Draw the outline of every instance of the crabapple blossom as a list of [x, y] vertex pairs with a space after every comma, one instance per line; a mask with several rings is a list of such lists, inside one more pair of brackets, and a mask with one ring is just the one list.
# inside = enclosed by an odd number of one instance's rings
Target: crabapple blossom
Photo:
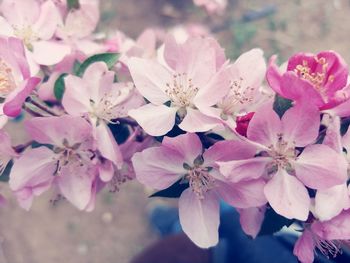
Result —
[[183, 184], [187, 183], [190, 187], [182, 192], [179, 201], [179, 210], [180, 222], [185, 233], [200, 247], [209, 247], [215, 245], [218, 241], [219, 211], [219, 200], [222, 199], [231, 205], [240, 208], [254, 207], [264, 205], [266, 202], [263, 191], [265, 184], [264, 180], [258, 179], [239, 181], [232, 183], [219, 173], [218, 167], [214, 162], [245, 157], [252, 157], [255, 152], [254, 147], [244, 145], [239, 141], [218, 142], [203, 152], [202, 144], [198, 136], [192, 133], [188, 133], [174, 138], [165, 137], [161, 146], [149, 148], [140, 153], [136, 153], [132, 159], [137, 179], [145, 185], [159, 190], [165, 189], [178, 181]]
[[201, 6], [205, 8], [209, 14], [222, 14], [226, 8], [228, 3], [228, 1], [226, 0], [193, 0], [194, 4], [198, 6]]
[[82, 79], [76, 76], [70, 75], [65, 78], [66, 89], [62, 101], [63, 108], [71, 115], [76, 116], [84, 116], [88, 118], [92, 124], [98, 148], [103, 156], [115, 165], [121, 167], [123, 160], [122, 155], [118, 146], [114, 138], [107, 125], [109, 123], [113, 123], [113, 120], [127, 116], [129, 109], [142, 105], [142, 100], [135, 91], [134, 86], [130, 83], [114, 83], [115, 73], [108, 70], [107, 65], [103, 62], [96, 62], [89, 66], [86, 70]]
[[300, 53], [296, 54], [289, 59], [286, 72], [281, 73], [275, 63], [276, 56], [272, 57], [270, 61], [267, 73], [267, 79], [272, 89], [283, 97], [296, 101], [300, 101], [306, 98], [313, 104], [323, 110], [332, 108], [342, 103], [349, 98], [349, 92], [347, 88], [348, 67], [340, 55], [333, 51], [323, 51], [317, 54]]
[[0, 97], [3, 101], [0, 105], [1, 110], [0, 115], [0, 121], [1, 123], [0, 128], [8, 121], [6, 116], [15, 117], [20, 114], [22, 105], [27, 97], [40, 81], [40, 79], [31, 75], [28, 63], [26, 58], [22, 41], [16, 38], [10, 37], [0, 37]]
[[141, 94], [150, 102], [142, 107], [130, 111], [129, 115], [136, 120], [147, 133], [153, 136], [160, 136], [165, 134], [172, 129], [175, 124], [175, 119], [179, 119], [179, 126], [182, 130], [190, 132], [205, 132], [219, 125], [217, 120], [202, 113], [197, 107], [197, 101], [205, 95], [212, 97], [207, 97], [207, 102], [210, 106], [214, 104], [224, 96], [230, 87], [230, 83], [224, 55], [217, 42], [212, 39], [190, 38], [183, 44], [178, 44], [173, 37], [169, 36], [164, 45], [164, 58], [167, 65], [162, 65], [156, 61], [138, 58], [131, 58], [128, 65], [132, 77], [136, 87]]
[[59, 62], [67, 55], [71, 53], [71, 48], [67, 45], [58, 41], [54, 40], [54, 35], [59, 25], [62, 25], [62, 18], [59, 11], [53, 2], [49, 0], [41, 3], [37, 0], [5, 0], [1, 2], [0, 11], [0, 34], [19, 38], [23, 40], [26, 48], [26, 52], [31, 62], [31, 69], [36, 72], [38, 69], [37, 64], [42, 65], [53, 65]]
[[[268, 181], [264, 189], [267, 200], [275, 211], [287, 218], [295, 218], [303, 221], [308, 218], [310, 206], [310, 198], [306, 187], [314, 189], [325, 189], [345, 183], [347, 179], [347, 164], [343, 156], [328, 146], [319, 144], [309, 145], [316, 141], [320, 124], [319, 115], [317, 108], [304, 104], [299, 104], [286, 111], [281, 120], [270, 104], [266, 104], [257, 111], [250, 122], [247, 132], [247, 146], [251, 140], [257, 149], [257, 156], [253, 158], [236, 160], [218, 163], [222, 174], [234, 183], [238, 179], [249, 179], [264, 178]], [[306, 147], [300, 152], [300, 147]]]
[[[93, 204], [91, 203], [94, 198], [95, 192], [95, 186], [98, 175], [98, 167], [97, 156], [95, 151], [91, 125], [85, 120], [79, 117], [73, 117], [68, 115], [64, 115], [59, 117], [42, 117], [34, 118], [26, 122], [26, 128], [32, 139], [42, 144], [42, 146], [25, 150], [19, 158], [15, 160], [11, 171], [9, 185], [14, 192], [21, 206], [28, 210], [31, 206], [34, 196], [38, 196], [53, 186], [57, 187], [62, 195], [80, 210], [88, 210]], [[51, 145], [51, 147], [44, 146]]]

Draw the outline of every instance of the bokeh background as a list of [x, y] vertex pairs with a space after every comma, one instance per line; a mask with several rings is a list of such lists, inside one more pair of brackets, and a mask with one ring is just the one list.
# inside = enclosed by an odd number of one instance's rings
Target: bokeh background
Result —
[[[134, 39], [147, 27], [158, 28], [171, 28], [179, 24], [198, 23], [204, 24], [226, 49], [228, 58], [234, 59], [241, 53], [255, 47], [262, 47], [267, 58], [273, 54], [278, 54], [281, 62], [295, 52], [302, 51], [315, 52], [326, 49], [337, 50], [349, 63], [350, 59], [350, 0], [344, 0], [243, 0], [230, 0], [227, 10], [220, 16], [209, 16], [204, 10], [193, 6], [192, 0], [101, 0], [101, 23], [98, 30], [121, 30]], [[26, 212], [20, 209], [8, 189], [2, 185], [0, 190], [8, 199], [7, 205], [0, 209], [0, 263], [128, 263], [133, 257], [158, 239], [158, 235], [150, 226], [148, 216], [153, 207], [169, 201], [148, 198], [149, 192], [136, 182], [127, 182], [118, 193], [103, 192], [98, 195], [95, 212], [90, 213], [80, 212], [65, 201], [54, 203], [49, 201], [53, 196], [52, 192], [36, 199], [32, 211]], [[9, 128], [11, 133], [16, 133], [19, 142], [23, 140], [20, 130], [14, 122]]]

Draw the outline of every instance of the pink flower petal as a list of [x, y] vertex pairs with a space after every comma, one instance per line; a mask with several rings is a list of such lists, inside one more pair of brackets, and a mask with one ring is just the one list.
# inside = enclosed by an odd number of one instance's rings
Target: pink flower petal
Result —
[[185, 131], [190, 132], [205, 132], [216, 127], [220, 125], [220, 122], [216, 119], [203, 114], [199, 110], [190, 108], [187, 108], [187, 113], [184, 119], [183, 120], [179, 125], [180, 128]]
[[282, 118], [283, 134], [283, 139], [288, 142], [292, 142], [298, 147], [303, 147], [308, 144], [312, 143], [317, 139], [320, 123], [320, 116], [318, 108], [317, 108], [311, 104], [299, 103], [293, 107], [286, 111]]
[[181, 225], [183, 230], [194, 243], [198, 246], [202, 248], [208, 248], [214, 246], [218, 243], [219, 212], [219, 202], [217, 198], [214, 193], [208, 192], [205, 194], [204, 199], [198, 199], [197, 195], [193, 193], [191, 189], [186, 189], [182, 194], [179, 200], [179, 216]]
[[167, 147], [153, 147], [147, 149], [142, 152], [135, 153], [132, 159], [133, 166], [135, 171], [137, 180], [143, 184], [150, 187], [161, 190], [167, 188], [180, 179], [180, 177], [186, 173], [186, 170], [182, 167], [185, 161], [183, 156], [178, 152], [171, 149]]
[[305, 185], [311, 188], [316, 189], [326, 189], [336, 185], [345, 183], [347, 179], [347, 163], [341, 154], [336, 152], [328, 146], [316, 144], [316, 145], [307, 146], [304, 150], [294, 163], [296, 175]]
[[243, 230], [246, 234], [251, 236], [252, 238], [256, 238], [256, 237], [260, 231], [264, 218], [265, 214], [266, 206], [262, 206], [264, 207], [254, 207], [242, 209], [237, 209], [240, 215], [240, 223]]
[[295, 177], [286, 173], [286, 171], [280, 168], [277, 173], [273, 175], [272, 179], [267, 183], [264, 190], [266, 198], [273, 209], [279, 214], [287, 218], [291, 219], [295, 218], [296, 219], [305, 221], [308, 218], [310, 202], [310, 198], [307, 190], [303, 184]]
[[168, 83], [172, 83], [172, 74], [166, 68], [159, 64], [150, 60], [143, 59], [139, 58], [131, 58], [128, 63], [128, 67], [131, 75], [136, 87], [141, 94], [148, 100], [153, 104], [160, 105], [164, 103], [169, 100], [168, 96], [165, 94], [166, 84]]
[[315, 243], [312, 234], [309, 230], [304, 230], [303, 234], [301, 235], [295, 244], [293, 252], [294, 255], [298, 257], [298, 258], [301, 263], [313, 263], [314, 261], [314, 255]]
[[62, 44], [58, 42], [50, 41], [40, 41], [32, 43], [33, 49], [32, 55], [35, 62], [41, 65], [47, 66], [51, 66], [56, 64], [60, 62], [64, 59], [64, 57], [70, 54], [71, 52], [71, 47], [65, 44]]
[[129, 116], [135, 119], [144, 130], [149, 134], [153, 136], [160, 136], [164, 135], [172, 129], [175, 123], [175, 119], [177, 108], [172, 107], [168, 107], [163, 105], [156, 106], [152, 104], [147, 104], [137, 109], [129, 110]]

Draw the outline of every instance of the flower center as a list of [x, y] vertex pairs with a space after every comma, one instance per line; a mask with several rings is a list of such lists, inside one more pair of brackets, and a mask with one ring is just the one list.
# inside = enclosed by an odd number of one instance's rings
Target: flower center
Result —
[[0, 58], [0, 97], [4, 98], [16, 88], [16, 85], [14, 77], [12, 73], [12, 69]]
[[227, 116], [229, 116], [233, 114], [238, 114], [239, 108], [243, 105], [247, 103], [251, 103], [253, 101], [254, 97], [254, 93], [256, 89], [248, 86], [244, 86], [242, 83], [244, 79], [240, 78], [239, 79], [232, 81], [231, 84], [229, 93], [224, 97], [220, 103], [218, 103], [218, 107], [222, 109], [222, 113], [221, 115], [222, 119], [227, 119]]
[[[302, 61], [302, 64], [297, 65], [295, 69], [294, 70], [298, 75], [300, 77], [304, 79], [309, 81], [313, 86], [313, 87], [321, 93], [324, 93], [323, 86], [327, 81], [333, 82], [334, 80], [334, 75], [330, 75], [327, 80], [327, 74], [328, 64], [325, 58], [324, 57], [318, 58], [315, 56], [314, 58], [317, 64], [315, 71], [311, 70], [310, 66], [309, 66], [307, 61], [305, 60]], [[320, 72], [316, 71], [317, 68], [320, 68]]]
[[110, 92], [103, 95], [97, 103], [91, 100], [91, 104], [94, 109], [93, 114], [98, 118], [106, 121], [107, 122], [112, 122], [110, 121], [119, 117], [123, 117], [127, 116], [127, 110], [128, 112], [127, 106], [125, 102], [129, 99], [132, 94], [133, 85], [130, 83], [127, 84], [125, 84], [125, 88], [119, 89], [115, 89]]
[[206, 167], [194, 166], [196, 167], [191, 167], [186, 175], [185, 174], [184, 180], [188, 181], [189, 185], [192, 190], [197, 196], [199, 199], [203, 199], [205, 193], [213, 188], [215, 184], [215, 179], [211, 176], [209, 172], [211, 169], [210, 167]]
[[329, 259], [330, 257], [335, 258], [336, 256], [342, 252], [340, 242], [337, 240], [326, 240], [314, 234], [313, 237], [315, 244], [318, 249], [325, 257]]
[[188, 77], [186, 73], [181, 73], [183, 74], [178, 73], [180, 74], [174, 74], [172, 83], [166, 83], [166, 87], [165, 91], [166, 93], [169, 97], [172, 103], [177, 106], [182, 108], [192, 106], [192, 101], [199, 89], [197, 86], [196, 88], [192, 82], [192, 79]]
[[39, 38], [35, 32], [33, 31], [32, 27], [28, 25], [29, 26], [18, 27], [13, 25], [15, 37], [16, 36], [22, 40], [25, 45], [29, 50], [33, 50], [33, 48], [32, 43], [37, 40], [39, 39]]
[[290, 160], [296, 159], [296, 152], [294, 147], [290, 147], [290, 146], [287, 142], [283, 140], [283, 134], [278, 134], [278, 140], [276, 144], [277, 145], [273, 145], [269, 146], [269, 150], [270, 149], [267, 153], [269, 156], [273, 158], [270, 169], [273, 173], [276, 169], [280, 168], [288, 170], [291, 170], [292, 168], [290, 164]]

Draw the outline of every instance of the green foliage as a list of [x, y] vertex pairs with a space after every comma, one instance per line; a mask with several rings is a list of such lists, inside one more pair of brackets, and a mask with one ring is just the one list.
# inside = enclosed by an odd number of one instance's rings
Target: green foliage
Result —
[[79, 9], [80, 7], [80, 5], [79, 0], [67, 0], [67, 4], [68, 10], [75, 9]]
[[61, 101], [62, 100], [65, 89], [65, 85], [64, 78], [69, 74], [64, 73], [62, 74], [61, 74], [55, 82], [54, 87], [54, 92], [55, 98], [59, 101]]
[[109, 69], [111, 69], [117, 62], [120, 56], [118, 53], [100, 53], [102, 54], [97, 54], [90, 57], [85, 60], [79, 67], [76, 71], [76, 75], [82, 77], [87, 68], [92, 64], [96, 62], [105, 62]]

